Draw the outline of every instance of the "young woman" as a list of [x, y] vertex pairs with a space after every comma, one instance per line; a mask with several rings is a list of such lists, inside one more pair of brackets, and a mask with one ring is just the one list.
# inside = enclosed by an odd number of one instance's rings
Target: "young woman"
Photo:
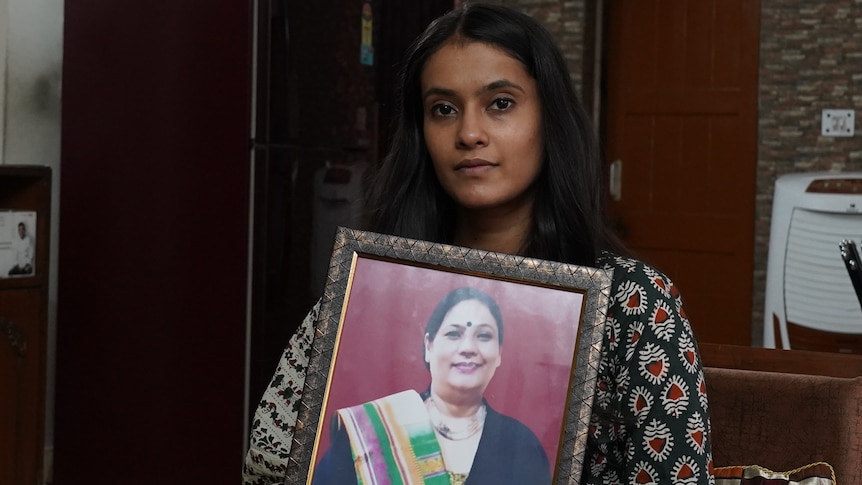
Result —
[[[696, 342], [676, 288], [668, 277], [643, 262], [625, 257], [603, 220], [602, 165], [591, 126], [575, 94], [563, 58], [549, 33], [533, 19], [504, 7], [476, 4], [451, 12], [432, 23], [409, 50], [401, 76], [398, 123], [391, 150], [383, 162], [368, 198], [370, 231], [603, 268], [613, 269], [612, 299], [607, 318], [582, 484], [648, 483], [713, 483], [707, 397]], [[316, 312], [315, 308], [291, 341], [256, 414], [244, 474], [247, 484], [276, 483], [284, 473]], [[468, 474], [466, 484], [479, 483], [480, 477]]]

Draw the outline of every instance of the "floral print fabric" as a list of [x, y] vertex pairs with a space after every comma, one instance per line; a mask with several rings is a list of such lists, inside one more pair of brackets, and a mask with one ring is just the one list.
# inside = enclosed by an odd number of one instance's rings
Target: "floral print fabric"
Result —
[[314, 331], [314, 324], [319, 315], [320, 303], [318, 302], [307, 315], [285, 348], [271, 381], [256, 409], [253, 421], [249, 446], [242, 472], [244, 485], [281, 484], [286, 474], [287, 462], [295, 429]]
[[[702, 368], [694, 336], [677, 289], [668, 277], [641, 261], [605, 253], [596, 265], [613, 271], [611, 299], [605, 330], [582, 480], [582, 484], [714, 484], [709, 433], [708, 405]], [[255, 412], [249, 448], [243, 468], [243, 483], [247, 485], [277, 484], [283, 481], [307, 367], [315, 323], [319, 310], [319, 304], [312, 309], [286, 347], [274, 376]]]

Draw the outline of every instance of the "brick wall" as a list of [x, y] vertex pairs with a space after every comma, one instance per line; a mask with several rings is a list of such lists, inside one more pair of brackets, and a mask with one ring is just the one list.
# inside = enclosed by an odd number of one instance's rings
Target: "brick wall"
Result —
[[862, 114], [862, 0], [831, 0], [827, 2], [816, 0], [762, 0], [759, 99], [759, 136], [755, 241], [754, 306], [752, 343], [761, 343], [766, 269], [774, 182], [777, 176], [789, 173], [827, 170], [834, 171], [862, 171], [862, 127], [857, 120], [855, 137], [849, 138], [821, 137], [820, 132], [821, 110], [829, 108], [855, 109], [858, 116]]

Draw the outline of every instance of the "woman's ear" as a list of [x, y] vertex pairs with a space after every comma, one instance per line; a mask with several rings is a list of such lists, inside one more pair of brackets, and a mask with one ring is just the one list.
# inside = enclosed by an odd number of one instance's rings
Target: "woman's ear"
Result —
[[426, 363], [430, 362], [428, 355], [431, 349], [431, 341], [430, 337], [428, 333], [425, 333], [424, 338], [424, 345], [425, 349], [424, 354], [424, 359]]

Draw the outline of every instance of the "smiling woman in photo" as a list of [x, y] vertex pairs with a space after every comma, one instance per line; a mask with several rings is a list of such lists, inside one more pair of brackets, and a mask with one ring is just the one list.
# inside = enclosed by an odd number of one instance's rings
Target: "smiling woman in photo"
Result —
[[550, 483], [549, 462], [542, 445], [532, 431], [515, 419], [496, 412], [484, 398], [484, 393], [502, 362], [504, 329], [503, 318], [496, 302], [487, 294], [475, 288], [463, 287], [451, 291], [438, 303], [427, 323], [423, 339], [424, 360], [431, 377], [430, 387], [420, 394], [410, 390], [338, 411], [332, 427], [332, 444], [315, 469], [312, 484], [317, 485], [366, 483], [390, 483], [380, 480], [381, 475], [401, 478], [404, 483], [433, 483], [479, 485], [488, 484], [533, 485]]

